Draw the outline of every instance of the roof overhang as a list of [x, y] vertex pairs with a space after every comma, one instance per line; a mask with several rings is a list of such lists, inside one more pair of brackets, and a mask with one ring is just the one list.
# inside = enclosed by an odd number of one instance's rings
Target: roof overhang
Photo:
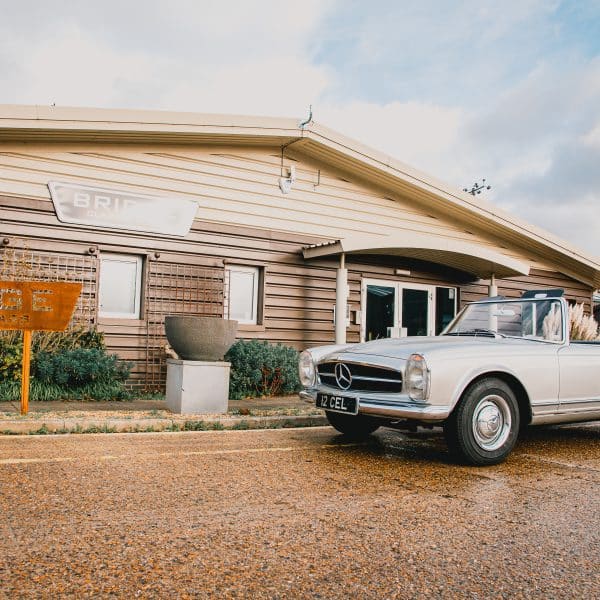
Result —
[[600, 287], [600, 258], [590, 256], [553, 235], [502, 211], [497, 207], [408, 166], [393, 158], [313, 122], [300, 126], [297, 120], [281, 118], [104, 109], [8, 105], [0, 105], [0, 142], [36, 143], [59, 142], [138, 144], [229, 144], [274, 147], [291, 154], [295, 153], [326, 164], [376, 186], [392, 198], [399, 196], [410, 198], [435, 214], [443, 214], [503, 245], [526, 250], [553, 264], [556, 269], [595, 288]]
[[488, 279], [492, 276], [500, 278], [529, 274], [530, 268], [529, 263], [507, 256], [487, 247], [456, 240], [442, 239], [436, 236], [411, 232], [404, 232], [388, 236], [355, 236], [304, 248], [303, 253], [305, 259], [328, 257], [341, 254], [372, 254], [404, 257], [426, 261], [442, 265], [465, 272], [482, 279]]
[[0, 105], [0, 141], [69, 143], [168, 144], [188, 145], [201, 144], [232, 144], [259, 146], [278, 146], [287, 145], [302, 138], [304, 131], [299, 129], [297, 120], [288, 118], [190, 113], [176, 113], [163, 111], [129, 110], [67, 107]]

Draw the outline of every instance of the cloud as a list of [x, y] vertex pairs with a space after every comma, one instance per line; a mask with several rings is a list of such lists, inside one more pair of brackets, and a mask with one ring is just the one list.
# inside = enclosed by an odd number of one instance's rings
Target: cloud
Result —
[[600, 255], [600, 58], [587, 61], [579, 60], [566, 72], [561, 65], [538, 64], [528, 75], [478, 110], [457, 106], [412, 101], [383, 104], [356, 101], [338, 104], [316, 104], [315, 119], [364, 142], [461, 189], [484, 177], [493, 188], [485, 197], [514, 214], [549, 231], [594, 255]]
[[[175, 0], [167, 6], [157, 0], [145, 2], [142, 11], [139, 4], [114, 2], [72, 4], [59, 1], [50, 5], [23, 1], [17, 10], [6, 11], [7, 17], [0, 25], [0, 102], [148, 108], [218, 112], [285, 114], [306, 112], [311, 99], [321, 94], [328, 81], [328, 67], [312, 64], [311, 36], [332, 2], [312, 0], [282, 4], [273, 0], [262, 0], [258, 3]], [[35, 35], [28, 35], [28, 24], [23, 14], [29, 6], [35, 25]]]
[[352, 0], [277, 1], [187, 0], [97, 3], [56, 0], [51, 3], [23, 0], [17, 3], [0, 0], [0, 103], [79, 105], [305, 117], [312, 103], [316, 120], [461, 189], [485, 177], [492, 186], [487, 199], [599, 255], [600, 173], [600, 49], [597, 33], [600, 14], [593, 2], [567, 3], [556, 0], [508, 0], [502, 4], [469, 0], [445, 3], [434, 0], [404, 3], [382, 0], [375, 5]]
[[327, 70], [323, 67], [316, 67], [294, 56], [283, 55], [267, 59], [223, 67], [203, 66], [193, 70], [184, 77], [167, 77], [168, 87], [162, 94], [160, 102], [162, 109], [176, 106], [180, 109], [206, 112], [279, 116], [307, 116], [309, 107], [328, 85], [329, 77]]
[[553, 20], [557, 3], [544, 0], [507, 0], [501, 3], [481, 2], [477, 0], [460, 0], [450, 3], [437, 0], [423, 0], [419, 2], [378, 2], [376, 11], [369, 3], [350, 2], [347, 10], [330, 15], [321, 31], [322, 40], [317, 59], [334, 67], [338, 75], [337, 85], [329, 94], [339, 101], [351, 94], [354, 99], [387, 104], [394, 101], [405, 102], [410, 101], [475, 107], [501, 91], [507, 83], [527, 73], [533, 64], [548, 52], [548, 42], [556, 35]]
[[[53, 30], [44, 45], [34, 43], [26, 48], [30, 41], [25, 40], [14, 45], [23, 58], [20, 62], [18, 71], [9, 74], [1, 84], [14, 93], [12, 101], [21, 103], [102, 106], [110, 106], [119, 101], [121, 83], [126, 80], [133, 82], [152, 81], [152, 74], [157, 70], [156, 62], [142, 53], [122, 53], [90, 37], [76, 23], [67, 23]], [[5, 95], [11, 101], [9, 90]]]
[[577, 64], [570, 72], [548, 64], [537, 69], [524, 81], [502, 95], [490, 109], [474, 117], [466, 126], [465, 137], [471, 154], [478, 148], [485, 148], [485, 155], [480, 165], [495, 187], [494, 200], [508, 210], [550, 231], [595, 255], [600, 255], [600, 97], [600, 59]]
[[546, 63], [539, 64], [521, 81], [509, 88], [496, 98], [493, 104], [472, 121], [469, 127], [470, 138], [486, 139], [492, 144], [500, 146], [507, 144], [533, 143], [540, 146], [558, 138], [578, 135], [589, 128], [590, 122], [597, 114], [597, 104], [600, 97], [600, 59], [595, 59], [587, 62], [556, 66]]
[[600, 148], [600, 116], [598, 124], [593, 127], [582, 139], [582, 143], [586, 146], [592, 148]]
[[434, 173], [443, 171], [446, 177], [454, 171], [448, 167], [447, 155], [448, 151], [456, 148], [465, 115], [460, 108], [414, 102], [401, 103], [397, 102], [381, 105], [371, 102], [351, 102], [340, 105], [316, 104], [315, 109], [315, 119], [380, 151], [384, 152], [412, 166]]

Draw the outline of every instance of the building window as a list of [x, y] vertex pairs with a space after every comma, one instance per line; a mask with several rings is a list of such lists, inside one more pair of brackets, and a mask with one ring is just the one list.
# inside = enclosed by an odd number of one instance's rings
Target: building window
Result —
[[129, 255], [107, 254], [101, 254], [99, 293], [99, 315], [103, 317], [129, 319], [140, 319], [140, 314], [142, 274], [142, 257]]
[[259, 298], [261, 291], [261, 270], [259, 267], [240, 265], [226, 265], [226, 277], [228, 289], [225, 304], [225, 314], [226, 318], [237, 320], [241, 324], [259, 324], [261, 319]]

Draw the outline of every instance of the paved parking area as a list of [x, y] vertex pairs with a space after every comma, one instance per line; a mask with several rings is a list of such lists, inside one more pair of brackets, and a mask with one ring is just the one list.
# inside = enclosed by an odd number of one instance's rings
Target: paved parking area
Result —
[[600, 598], [600, 530], [600, 423], [591, 425], [530, 430], [507, 463], [487, 469], [449, 464], [441, 434], [437, 431], [408, 435], [380, 429], [367, 443], [351, 443], [327, 427], [289, 430], [128, 435], [73, 435], [0, 438], [0, 593], [3, 597], [286, 598]]

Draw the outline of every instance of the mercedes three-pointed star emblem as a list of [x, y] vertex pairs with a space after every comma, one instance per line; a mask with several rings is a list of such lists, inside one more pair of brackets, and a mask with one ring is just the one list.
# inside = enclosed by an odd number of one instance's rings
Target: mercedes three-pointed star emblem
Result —
[[350, 388], [352, 381], [352, 377], [351, 372], [348, 366], [343, 363], [337, 363], [335, 367], [335, 375], [337, 384], [341, 390], [347, 390]]

